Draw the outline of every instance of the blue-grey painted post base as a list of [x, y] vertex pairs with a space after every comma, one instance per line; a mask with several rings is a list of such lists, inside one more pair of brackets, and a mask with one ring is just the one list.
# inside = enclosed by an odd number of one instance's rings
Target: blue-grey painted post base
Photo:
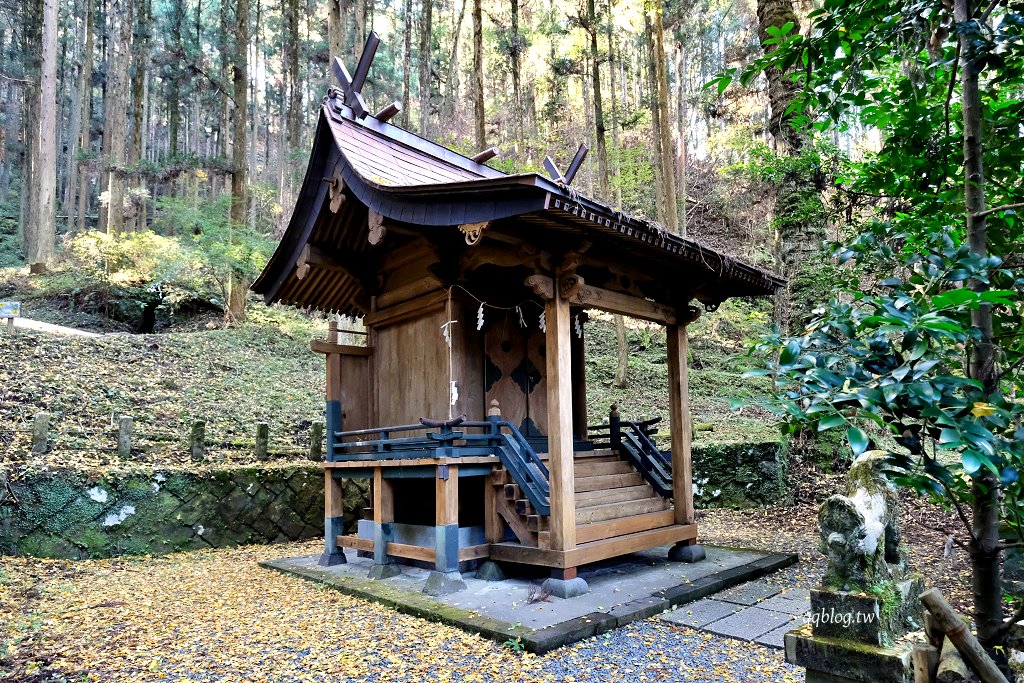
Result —
[[396, 564], [374, 564], [371, 568], [368, 574], [368, 578], [372, 580], [381, 580], [393, 577], [401, 574], [402, 572], [401, 567]]
[[482, 563], [476, 570], [475, 578], [479, 580], [490, 581], [501, 581], [506, 579], [506, 574], [496, 562], [488, 560]]
[[321, 554], [317, 564], [320, 566], [326, 567], [346, 564], [347, 560], [343, 552], [340, 549], [334, 552], [325, 552]]
[[706, 559], [706, 553], [702, 545], [694, 543], [689, 545], [685, 542], [681, 542], [675, 544], [669, 551], [668, 556], [668, 560], [674, 562], [695, 563]]
[[448, 572], [443, 572], [435, 570], [428, 575], [423, 592], [428, 595], [435, 596], [439, 596], [451, 594], [467, 588], [467, 586], [463, 580], [460, 572], [456, 571]]
[[337, 537], [343, 533], [344, 525], [344, 521], [342, 517], [325, 517], [324, 551], [318, 561], [318, 566], [333, 566], [347, 563], [343, 550], [337, 546]]
[[590, 590], [589, 586], [584, 579], [578, 577], [571, 579], [564, 579], [550, 578], [546, 579], [542, 585], [542, 590], [553, 596], [561, 598], [569, 598], [581, 596], [589, 592]]

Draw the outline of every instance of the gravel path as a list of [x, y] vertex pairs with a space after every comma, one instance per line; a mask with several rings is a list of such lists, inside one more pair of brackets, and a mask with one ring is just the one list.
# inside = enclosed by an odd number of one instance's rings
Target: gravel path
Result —
[[315, 552], [315, 543], [177, 554], [169, 557], [73, 562], [5, 558], [0, 577], [0, 644], [0, 669], [19, 681], [284, 681], [674, 681], [699, 683], [725, 681], [797, 681], [799, 671], [785, 664], [779, 651], [650, 619], [539, 658], [440, 624], [431, 623], [255, 566], [259, 559]]

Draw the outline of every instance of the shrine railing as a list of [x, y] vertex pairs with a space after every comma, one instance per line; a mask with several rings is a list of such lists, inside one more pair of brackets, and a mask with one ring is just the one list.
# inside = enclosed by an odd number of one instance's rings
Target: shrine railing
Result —
[[[538, 513], [544, 517], [550, 514], [549, 471], [537, 453], [515, 425], [498, 417], [491, 416], [485, 421], [467, 421], [462, 417], [447, 421], [433, 421], [422, 417], [419, 423], [330, 433], [327, 456], [329, 461], [346, 461], [435, 458], [497, 457]], [[403, 435], [424, 430], [438, 430], [410, 436]]]
[[658, 417], [643, 421], [621, 420], [614, 404], [607, 424], [588, 426], [588, 435], [596, 447], [608, 447], [625, 456], [657, 493], [666, 498], [671, 498], [673, 492], [671, 466], [671, 451], [659, 449], [652, 437], [658, 432], [657, 425], [663, 418]]

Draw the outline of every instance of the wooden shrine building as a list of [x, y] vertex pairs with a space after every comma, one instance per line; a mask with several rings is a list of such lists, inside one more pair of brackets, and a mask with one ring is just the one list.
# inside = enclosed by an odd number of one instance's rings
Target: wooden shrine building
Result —
[[[672, 559], [700, 560], [692, 496], [687, 381], [687, 325], [729, 297], [769, 295], [783, 282], [777, 277], [578, 194], [570, 186], [585, 147], [563, 176], [548, 159], [549, 178], [535, 173], [509, 175], [485, 165], [493, 150], [468, 158], [388, 123], [398, 105], [370, 115], [360, 93], [376, 44], [373, 35], [353, 76], [334, 62], [342, 90], [331, 89], [322, 104], [306, 176], [286, 234], [253, 288], [268, 301], [363, 318], [367, 346], [339, 345], [336, 332], [311, 347], [326, 356], [327, 382], [326, 519], [324, 565], [345, 562], [344, 547], [373, 555], [374, 577], [392, 576], [403, 562], [426, 563], [434, 569], [427, 590], [439, 592], [461, 588], [460, 574], [484, 559], [550, 569], [549, 592], [566, 597], [587, 590], [576, 568], [604, 559], [673, 543]], [[608, 425], [588, 429], [583, 335], [588, 308], [664, 324], [668, 337], [671, 450], [662, 452], [652, 443], [651, 425], [613, 416]], [[351, 536], [343, 533], [340, 477], [371, 478], [372, 513]]]

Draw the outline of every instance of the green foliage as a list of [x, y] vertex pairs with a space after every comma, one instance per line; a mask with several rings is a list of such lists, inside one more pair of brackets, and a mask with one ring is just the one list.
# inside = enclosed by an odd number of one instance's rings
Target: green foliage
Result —
[[611, 178], [612, 189], [621, 192], [623, 210], [631, 213], [653, 215], [654, 199], [654, 180], [653, 167], [648, 150], [641, 146], [615, 148], [610, 145], [609, 152], [618, 165], [619, 173]]
[[[773, 375], [777, 398], [769, 405], [784, 418], [788, 429], [844, 430], [854, 456], [874, 447], [887, 449], [894, 480], [949, 506], [973, 502], [970, 479], [986, 468], [997, 476], [1004, 498], [1004, 525], [1024, 538], [1024, 492], [1019, 474], [1024, 470], [1024, 402], [1019, 364], [1024, 356], [1017, 336], [1024, 311], [1024, 281], [1003, 267], [1000, 257], [981, 257], [956, 244], [947, 232], [936, 237], [934, 245], [917, 242], [909, 254], [906, 236], [890, 237], [883, 226], [877, 225], [842, 252], [841, 258], [872, 264], [874, 271], [887, 270], [894, 275], [872, 284], [853, 282], [853, 287], [818, 310], [804, 334], [788, 339], [770, 334], [755, 349], [764, 366], [750, 375]], [[981, 306], [993, 306], [997, 339], [1004, 340], [1002, 350], [1006, 365], [997, 390], [987, 394], [980, 382], [965, 375], [965, 352], [981, 338], [971, 324], [971, 313]], [[1004, 281], [1010, 288], [978, 291], [962, 286], [967, 279], [985, 282]]]

